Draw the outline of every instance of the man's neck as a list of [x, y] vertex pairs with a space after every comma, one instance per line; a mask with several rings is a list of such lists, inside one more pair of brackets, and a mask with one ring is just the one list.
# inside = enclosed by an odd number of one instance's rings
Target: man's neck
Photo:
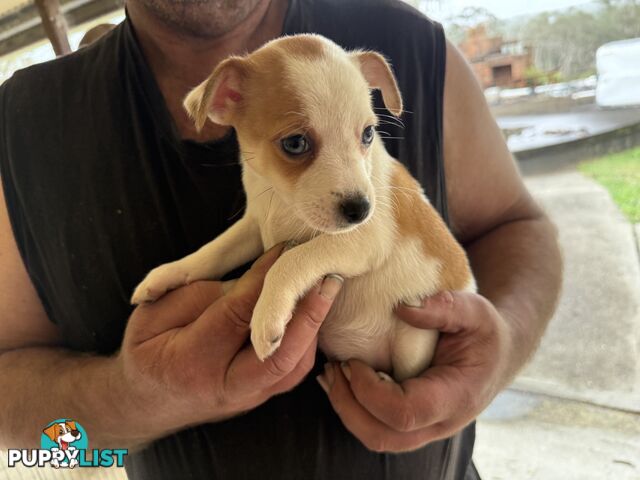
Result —
[[262, 0], [243, 22], [229, 32], [219, 37], [209, 38], [196, 37], [175, 31], [137, 4], [128, 5], [128, 13], [148, 63], [164, 98], [168, 109], [182, 138], [187, 138], [199, 141], [207, 141], [222, 137], [227, 132], [228, 128], [208, 122], [202, 132], [197, 133], [192, 121], [187, 115], [182, 106], [183, 99], [192, 88], [206, 79], [218, 63], [230, 55], [248, 53], [281, 34], [288, 0]]

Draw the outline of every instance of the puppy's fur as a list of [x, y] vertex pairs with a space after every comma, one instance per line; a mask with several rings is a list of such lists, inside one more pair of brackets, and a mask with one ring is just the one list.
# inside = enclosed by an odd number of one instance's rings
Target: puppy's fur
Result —
[[[326, 274], [337, 273], [347, 279], [320, 331], [320, 346], [331, 359], [359, 358], [378, 370], [392, 372], [397, 381], [420, 374], [430, 363], [438, 336], [436, 331], [417, 329], [399, 320], [392, 311], [400, 302], [415, 304], [423, 297], [445, 290], [475, 290], [475, 284], [465, 254], [407, 170], [388, 154], [376, 132], [370, 145], [364, 140], [367, 126], [375, 126], [378, 120], [372, 108], [370, 89], [381, 89], [386, 108], [397, 118], [402, 112], [402, 99], [389, 65], [381, 55], [367, 51], [346, 52], [329, 40], [313, 34], [278, 38], [246, 57], [231, 57], [221, 63], [207, 80], [186, 96], [185, 107], [201, 129], [208, 118], [217, 124], [234, 126], [238, 136], [247, 202], [246, 215], [217, 238], [186, 258], [155, 268], [135, 290], [132, 303], [151, 302], [168, 290], [201, 279], [218, 278], [279, 242], [295, 241], [298, 245], [282, 254], [267, 275], [251, 321], [251, 341], [260, 360], [269, 356], [279, 345], [297, 300]], [[310, 149], [296, 156], [286, 152], [281, 140], [292, 137], [297, 148], [302, 135]]]

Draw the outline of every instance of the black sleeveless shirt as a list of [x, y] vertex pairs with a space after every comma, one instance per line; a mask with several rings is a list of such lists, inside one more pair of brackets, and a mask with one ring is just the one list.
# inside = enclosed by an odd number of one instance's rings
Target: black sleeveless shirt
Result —
[[[29, 275], [51, 320], [57, 324], [69, 349], [108, 355], [118, 350], [131, 308], [127, 302], [133, 288], [152, 267], [184, 256], [220, 234], [240, 216], [244, 203], [235, 135], [205, 145], [180, 139], [136, 39], [131, 23], [127, 20], [95, 44], [71, 55], [19, 71], [0, 87], [0, 172], [14, 234]], [[314, 379], [324, 362], [318, 358], [315, 371], [293, 391], [273, 398], [249, 413], [228, 421], [191, 428], [159, 440], [127, 459], [127, 472], [131, 479], [330, 479], [474, 479], [470, 462], [474, 438], [473, 424], [452, 438], [431, 444], [415, 452], [395, 455], [371, 453], [345, 429]], [[384, 124], [386, 148], [418, 178], [434, 206], [447, 218], [442, 151], [442, 113], [446, 47], [442, 28], [398, 0], [291, 0], [284, 26], [284, 33], [316, 32], [348, 49], [363, 48], [380, 51], [392, 62], [405, 103], [404, 129]], [[376, 107], [382, 107], [381, 98], [375, 95]]]

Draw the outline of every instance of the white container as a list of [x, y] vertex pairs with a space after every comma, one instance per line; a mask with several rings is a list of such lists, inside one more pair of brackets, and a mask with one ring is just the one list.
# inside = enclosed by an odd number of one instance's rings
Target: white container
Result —
[[596, 91], [596, 103], [603, 107], [621, 107], [640, 106], [640, 38], [607, 43], [597, 50], [596, 57], [598, 80]]

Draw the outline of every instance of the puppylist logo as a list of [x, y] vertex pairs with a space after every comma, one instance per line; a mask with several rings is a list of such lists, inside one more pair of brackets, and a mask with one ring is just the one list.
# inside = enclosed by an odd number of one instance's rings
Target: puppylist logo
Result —
[[28, 467], [42, 467], [49, 464], [55, 468], [96, 467], [123, 467], [124, 458], [128, 453], [128, 449], [120, 449], [88, 450], [88, 437], [83, 427], [77, 422], [70, 419], [57, 419], [46, 426], [41, 433], [41, 449], [8, 449], [8, 467], [15, 467], [18, 463]]

